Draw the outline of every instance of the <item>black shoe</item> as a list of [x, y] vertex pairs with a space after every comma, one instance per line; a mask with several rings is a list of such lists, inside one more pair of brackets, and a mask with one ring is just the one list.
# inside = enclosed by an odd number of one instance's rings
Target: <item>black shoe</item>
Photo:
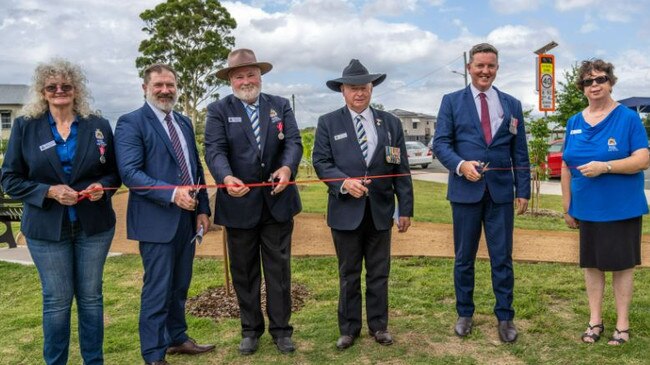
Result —
[[151, 362], [145, 362], [145, 365], [171, 365], [167, 361], [163, 359], [164, 360], [160, 360]]
[[339, 350], [344, 350], [350, 347], [354, 344], [355, 338], [355, 336], [347, 335], [341, 335], [337, 341], [336, 346]]
[[245, 355], [249, 355], [253, 354], [257, 351], [258, 347], [258, 343], [259, 341], [257, 337], [244, 337], [241, 341], [239, 346], [239, 350], [240, 354]]
[[293, 342], [292, 341], [291, 337], [280, 337], [278, 338], [274, 338], [273, 340], [276, 345], [277, 349], [282, 353], [285, 354], [290, 353], [295, 351], [295, 347]]
[[386, 330], [379, 330], [381, 331], [372, 332], [374, 331], [369, 331], [370, 336], [374, 338], [376, 342], [382, 345], [386, 346], [391, 345], [393, 344], [393, 340], [391, 334]]
[[498, 326], [498, 331], [501, 341], [507, 343], [511, 343], [516, 341], [518, 335], [517, 330], [512, 320], [508, 320], [506, 321], [499, 321]]
[[456, 335], [460, 337], [464, 337], [468, 336], [471, 332], [473, 323], [472, 317], [464, 317], [460, 316], [457, 320], [455, 327], [455, 331]]

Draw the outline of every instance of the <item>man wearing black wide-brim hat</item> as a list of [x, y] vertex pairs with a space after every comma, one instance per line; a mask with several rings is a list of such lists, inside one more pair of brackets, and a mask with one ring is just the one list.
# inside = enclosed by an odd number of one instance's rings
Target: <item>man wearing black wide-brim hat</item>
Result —
[[[340, 336], [336, 344], [338, 349], [343, 350], [350, 347], [361, 333], [362, 321], [362, 299], [360, 278], [364, 259], [366, 270], [366, 311], [369, 334], [381, 345], [390, 345], [394, 341], [388, 329], [388, 282], [390, 263], [391, 229], [396, 216], [398, 232], [406, 232], [410, 225], [410, 218], [413, 214], [413, 192], [403, 132], [399, 119], [391, 114], [369, 107], [373, 89], [385, 80], [386, 74], [371, 74], [358, 60], [353, 59], [343, 71], [342, 77], [326, 82], [327, 86], [332, 90], [343, 94], [346, 106], [320, 117], [318, 121], [312, 159], [316, 171], [320, 179], [333, 179], [328, 182], [328, 221], [336, 250], [339, 267], [340, 288], [338, 314]], [[395, 195], [399, 203], [395, 207]]]

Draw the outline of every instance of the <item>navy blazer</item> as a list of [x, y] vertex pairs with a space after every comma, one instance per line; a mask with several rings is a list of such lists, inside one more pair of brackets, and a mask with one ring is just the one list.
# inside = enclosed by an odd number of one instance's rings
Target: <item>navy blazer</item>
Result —
[[[250, 120], [242, 102], [232, 95], [212, 103], [208, 107], [205, 131], [205, 151], [206, 163], [217, 183], [222, 184], [225, 177], [231, 175], [246, 183], [266, 182], [272, 173], [283, 166], [289, 167], [292, 174], [292, 181], [296, 176], [303, 152], [300, 132], [288, 100], [277, 96], [261, 93], [259, 97], [259, 110], [258, 117], [260, 125], [261, 150], [258, 148]], [[248, 229], [255, 227], [261, 218], [263, 203], [267, 205], [273, 218], [279, 222], [287, 222], [300, 212], [302, 207], [296, 185], [289, 185], [281, 194], [271, 195], [271, 187], [253, 187], [244, 197], [231, 197], [224, 188], [217, 191], [216, 202], [215, 223], [226, 227]], [[283, 139], [279, 138], [281, 128], [284, 135]]]
[[[53, 185], [65, 184], [77, 191], [85, 190], [90, 184], [97, 182], [106, 188], [117, 188], [121, 184], [116, 165], [112, 131], [108, 121], [98, 116], [78, 117], [78, 126], [77, 145], [70, 178], [67, 178], [57, 154], [52, 131], [46, 113], [35, 119], [20, 117], [14, 121], [2, 168], [1, 184], [5, 192], [13, 198], [22, 200], [24, 206], [21, 229], [27, 238], [57, 241], [61, 239], [61, 232], [64, 219], [65, 207], [53, 199], [46, 198], [49, 187]], [[106, 190], [102, 198], [94, 202], [87, 199], [82, 200], [75, 205], [81, 229], [88, 235], [104, 232], [115, 226], [116, 221], [110, 198], [116, 190]], [[105, 146], [105, 163], [101, 163], [97, 135], [103, 135]]]
[[[143, 107], [120, 117], [117, 123], [115, 134], [116, 153], [119, 172], [125, 185], [130, 188], [127, 213], [127, 239], [157, 243], [170, 243], [177, 231], [182, 209], [174, 204], [171, 200], [175, 186], [182, 185], [180, 166], [169, 137], [161, 123], [150, 106], [146, 102]], [[190, 119], [176, 112], [172, 114], [179, 125], [187, 144], [190, 162], [189, 170], [195, 184], [205, 184], [204, 174], [196, 146], [195, 137]], [[197, 196], [198, 201], [197, 214], [210, 214], [209, 204], [206, 189], [201, 189]]]
[[[320, 117], [317, 126], [312, 158], [314, 167], [320, 179], [343, 178], [398, 174], [410, 174], [407, 154], [401, 122], [397, 117], [384, 111], [372, 109], [378, 140], [376, 149], [368, 166], [359, 145], [349, 108], [346, 106]], [[353, 230], [359, 227], [365, 212], [366, 199], [369, 199], [374, 225], [377, 230], [391, 229], [395, 207], [395, 195], [398, 200], [399, 216], [413, 216], [413, 193], [411, 177], [409, 176], [372, 179], [368, 187], [368, 197], [358, 199], [340, 192], [343, 181], [328, 182], [328, 224], [331, 228], [339, 230]], [[400, 164], [393, 164], [386, 162], [385, 146], [400, 147]]]
[[[451, 202], [462, 203], [476, 203], [482, 199], [487, 186], [492, 200], [496, 203], [512, 202], [514, 197], [530, 199], [530, 167], [522, 109], [521, 104], [517, 99], [496, 89], [504, 112], [502, 124], [493, 136], [492, 142], [488, 145], [484, 136], [470, 86], [443, 97], [438, 115], [433, 147], [436, 156], [449, 171], [449, 179], [447, 197]], [[489, 163], [488, 170], [479, 182], [471, 182], [455, 173], [456, 168], [461, 160], [475, 160]], [[510, 132], [511, 123], [516, 121], [516, 135]]]

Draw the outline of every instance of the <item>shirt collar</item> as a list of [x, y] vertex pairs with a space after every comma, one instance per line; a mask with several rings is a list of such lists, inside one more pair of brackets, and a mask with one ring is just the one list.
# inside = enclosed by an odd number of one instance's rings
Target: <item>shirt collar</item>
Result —
[[252, 104], [247, 103], [244, 101], [240, 99], [237, 99], [242, 103], [245, 108], [249, 105], [252, 105], [256, 107], [256, 108], [259, 107], [259, 95], [258, 97], [254, 103]]
[[351, 115], [353, 120], [355, 119], [357, 115], [361, 115], [365, 120], [372, 122], [374, 118], [373, 119], [373, 114], [371, 108], [367, 107], [365, 110], [360, 113], [358, 113], [354, 111], [348, 107], [348, 109]]
[[[49, 126], [55, 126], [56, 124], [56, 123], [50, 111], [48, 109], [47, 114], [48, 123], [51, 125]], [[74, 119], [72, 123], [73, 124], [78, 123], [78, 117], [75, 115]]]
[[[151, 103], [147, 100], [146, 102], [150, 107], [153, 111], [154, 113], [161, 123], [165, 120], [164, 119], [168, 113], [161, 110], [156, 107]], [[172, 120], [174, 120], [173, 113], [174, 112], [170, 112], [169, 114], [171, 114]]]
[[490, 88], [484, 92], [479, 90], [472, 84], [470, 84], [470, 88], [474, 99], [478, 98], [481, 92], [485, 93], [486, 96], [489, 101], [493, 98], [498, 98], [498, 95], [496, 91], [493, 86], [490, 86]]

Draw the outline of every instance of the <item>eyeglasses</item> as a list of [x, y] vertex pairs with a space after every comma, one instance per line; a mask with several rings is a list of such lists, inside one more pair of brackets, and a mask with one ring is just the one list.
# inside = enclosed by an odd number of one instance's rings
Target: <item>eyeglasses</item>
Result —
[[61, 85], [56, 84], [52, 84], [44, 87], [44, 90], [50, 93], [55, 93], [59, 89], [63, 92], [69, 92], [75, 88], [71, 85], [67, 84], [59, 84]]
[[591, 79], [583, 79], [582, 81], [582, 85], [587, 87], [593, 85], [594, 82], [596, 82], [596, 84], [603, 84], [608, 81], [609, 81], [609, 77], [607, 76], [601, 76]]

